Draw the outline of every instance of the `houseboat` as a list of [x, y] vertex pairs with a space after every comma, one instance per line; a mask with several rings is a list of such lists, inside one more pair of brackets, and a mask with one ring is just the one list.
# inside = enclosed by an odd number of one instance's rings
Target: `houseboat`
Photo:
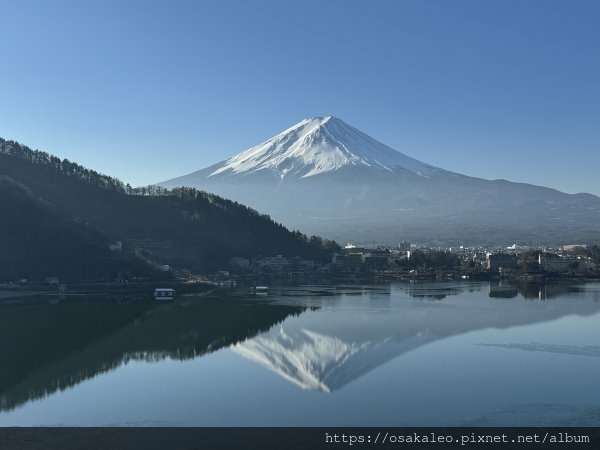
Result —
[[169, 301], [174, 299], [175, 297], [175, 290], [171, 288], [156, 288], [154, 292], [154, 299], [157, 300]]

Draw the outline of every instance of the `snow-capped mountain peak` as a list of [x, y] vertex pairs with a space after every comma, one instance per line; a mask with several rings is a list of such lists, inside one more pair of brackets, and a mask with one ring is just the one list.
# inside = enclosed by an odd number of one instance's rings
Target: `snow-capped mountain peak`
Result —
[[573, 195], [546, 188], [503, 180], [486, 180], [430, 166], [396, 151], [334, 117], [328, 116], [304, 120], [270, 139], [237, 155], [209, 167], [159, 183], [168, 188], [187, 186], [205, 190], [245, 204], [294, 229], [339, 240], [390, 244], [399, 238], [435, 244], [463, 242], [475, 245], [495, 245], [499, 242], [563, 243], [569, 240], [592, 241], [597, 238], [597, 224], [600, 220], [600, 197], [581, 194]]
[[291, 175], [298, 178], [305, 178], [351, 166], [359, 166], [391, 172], [400, 168], [426, 177], [435, 168], [411, 158], [388, 147], [347, 124], [341, 120], [332, 116], [304, 119], [304, 120], [262, 143], [228, 159], [214, 168], [209, 177], [225, 174], [246, 174], [266, 170], [273, 172], [281, 178]]

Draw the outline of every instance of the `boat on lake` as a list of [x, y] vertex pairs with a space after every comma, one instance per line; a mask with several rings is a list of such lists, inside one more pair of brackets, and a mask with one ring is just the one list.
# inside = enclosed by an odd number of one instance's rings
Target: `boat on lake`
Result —
[[154, 299], [156, 300], [169, 301], [174, 299], [175, 297], [175, 290], [171, 288], [156, 288], [154, 292]]
[[267, 295], [269, 290], [270, 289], [266, 286], [252, 286], [251, 288], [250, 286], [249, 292], [250, 294], [259, 295]]

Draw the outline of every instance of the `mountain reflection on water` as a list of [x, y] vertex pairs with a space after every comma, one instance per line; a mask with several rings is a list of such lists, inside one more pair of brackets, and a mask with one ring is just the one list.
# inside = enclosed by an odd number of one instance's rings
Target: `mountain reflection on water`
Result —
[[[338, 389], [396, 357], [430, 343], [452, 336], [486, 328], [504, 328], [550, 321], [570, 314], [591, 315], [600, 311], [600, 302], [574, 303], [570, 300], [556, 301], [551, 304], [523, 301], [517, 307], [498, 301], [483, 301], [480, 294], [477, 299], [463, 296], [446, 302], [385, 302], [372, 305], [368, 315], [355, 313], [364, 306], [362, 301], [380, 298], [381, 292], [364, 291], [362, 299], [344, 308], [327, 308], [288, 319], [265, 333], [232, 346], [234, 352], [263, 366], [303, 389], [330, 392]], [[463, 283], [411, 283], [398, 288], [414, 299], [440, 300], [468, 291], [479, 294], [485, 287], [490, 298], [494, 289], [519, 290], [529, 297], [535, 289], [537, 298], [552, 298], [567, 293], [581, 293], [577, 286], [563, 285], [547, 286], [475, 284]]]
[[111, 371], [133, 359], [157, 361], [167, 358], [182, 360], [198, 357], [243, 340], [269, 328], [291, 315], [299, 314], [307, 308], [281, 305], [269, 305], [259, 302], [248, 303], [240, 299], [198, 298], [181, 298], [171, 304], [163, 304], [150, 300], [115, 300], [108, 298], [92, 298], [54, 302], [13, 304], [0, 307], [0, 342], [12, 344], [0, 346], [0, 356], [4, 366], [0, 374], [0, 410], [10, 410], [23, 403], [75, 385], [100, 373]]
[[[97, 298], [33, 302], [24, 300], [21, 304], [0, 304], [0, 342], [12, 344], [0, 347], [3, 369], [0, 373], [0, 411], [10, 411], [18, 406], [76, 385], [99, 374], [112, 371], [131, 360], [158, 362], [167, 358], [181, 360], [197, 358], [220, 349], [229, 348], [235, 353], [266, 368], [304, 390], [333, 392], [392, 360], [428, 344], [473, 331], [485, 329], [500, 329], [551, 321], [568, 315], [589, 316], [600, 312], [600, 298], [597, 285], [448, 282], [444, 283], [412, 283], [370, 286], [337, 286], [273, 287], [272, 294], [264, 298], [252, 297], [241, 292], [219, 296], [181, 297], [171, 304], [162, 304], [149, 300]], [[535, 350], [578, 355], [590, 353], [590, 349], [564, 348], [535, 342]], [[532, 350], [532, 343], [510, 342], [504, 348]]]

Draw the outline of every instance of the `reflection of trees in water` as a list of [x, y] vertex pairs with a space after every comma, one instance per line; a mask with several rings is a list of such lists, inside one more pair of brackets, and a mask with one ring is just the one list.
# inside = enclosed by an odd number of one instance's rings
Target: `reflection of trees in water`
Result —
[[444, 299], [448, 296], [452, 296], [457, 295], [463, 292], [468, 288], [470, 293], [481, 289], [481, 286], [464, 283], [410, 283], [408, 286], [407, 291], [410, 297], [419, 299], [439, 301]]
[[583, 293], [581, 285], [575, 283], [563, 282], [542, 282], [518, 280], [507, 280], [494, 283], [492, 281], [489, 286], [489, 297], [496, 298], [503, 298], [507, 299], [516, 298], [520, 295], [523, 298], [531, 300], [545, 300], [558, 297], [567, 294], [574, 294]]
[[370, 286], [361, 284], [359, 285], [355, 285], [347, 284], [336, 286], [335, 291], [336, 295], [338, 294], [349, 295], [360, 295], [362, 296], [369, 295], [369, 296], [378, 294], [383, 295], [390, 295], [391, 293], [392, 284], [388, 283], [384, 283]]
[[424, 294], [418, 293], [420, 294], [412, 294], [411, 297], [419, 299], [438, 301], [445, 299], [447, 296], [447, 294]]
[[579, 294], [583, 292], [581, 284], [565, 282], [557, 282], [553, 283], [545, 282], [518, 281], [515, 284], [520, 294], [526, 299], [546, 300], [567, 294]]
[[[491, 300], [487, 298], [489, 283], [472, 284], [468, 283], [430, 283], [418, 285], [412, 284], [395, 285], [396, 293], [392, 302], [375, 304], [373, 308], [359, 308], [325, 308], [316, 315], [304, 315], [297, 319], [291, 319], [267, 332], [232, 347], [236, 353], [264, 367], [303, 389], [331, 392], [339, 389], [398, 356], [414, 351], [428, 344], [462, 334], [485, 329], [505, 330], [512, 327], [548, 322], [568, 315], [587, 316], [599, 313], [600, 303], [572, 301], [568, 294], [556, 302], [534, 302], [521, 299], [513, 301]], [[432, 293], [436, 287], [458, 295], [439, 302]], [[366, 305], [365, 297], [357, 301], [349, 297], [348, 305]], [[473, 295], [466, 293], [467, 287], [476, 288]], [[409, 289], [418, 296], [409, 297]], [[374, 320], [367, 319], [371, 314]]]
[[0, 358], [3, 362], [3, 368], [0, 372], [0, 410], [10, 410], [21, 404], [73, 386], [100, 373], [111, 371], [133, 359], [154, 362], [167, 358], [183, 360], [197, 357], [244, 340], [270, 328], [291, 315], [299, 314], [306, 309], [299, 307], [267, 304], [230, 298], [183, 298], [171, 304], [158, 304], [153, 301], [115, 301], [104, 299], [91, 299], [67, 303], [5, 306], [0, 309], [0, 341], [13, 344], [0, 346]]
[[490, 283], [489, 287], [488, 296], [492, 298], [504, 298], [509, 299], [518, 297], [518, 290], [516, 286], [509, 283], [501, 282], [499, 283]]
[[[110, 371], [131, 360], [158, 361], [168, 358], [181, 360], [194, 358], [245, 340], [270, 329], [290, 316], [300, 315], [307, 307], [280, 303], [283, 297], [274, 296], [266, 299], [250, 298], [235, 298], [183, 297], [170, 304], [138, 299], [116, 301], [104, 298], [39, 304], [9, 305], [0, 306], [0, 359], [3, 365], [0, 375], [0, 410], [9, 410], [24, 403], [73, 386], [101, 373]], [[489, 314], [482, 316], [463, 314], [463, 309], [452, 309], [430, 317], [431, 323], [426, 328], [435, 329], [443, 335], [451, 335], [485, 326], [503, 326], [516, 323], [532, 323], [545, 313], [559, 314], [559, 310], [539, 308], [529, 302], [519, 302], [530, 307], [533, 319], [519, 317], [520, 322], [511, 318]], [[485, 298], [490, 283], [410, 283], [401, 287], [410, 297], [425, 300], [438, 300], [465, 292], [480, 292], [473, 299]], [[502, 287], [513, 286], [523, 297], [538, 299], [543, 288], [544, 298], [584, 292], [584, 285], [561, 283], [502, 283]], [[398, 331], [398, 321], [390, 315], [390, 334], [379, 328], [371, 329], [369, 324], [358, 321], [365, 338], [361, 343], [373, 341], [373, 333], [382, 333], [382, 342]], [[350, 289], [334, 288], [338, 295], [347, 295], [349, 290], [371, 298], [389, 298], [386, 288], [376, 287]], [[414, 336], [425, 339], [420, 333], [423, 324], [416, 319], [407, 321], [401, 329], [407, 335], [398, 339], [407, 341]], [[358, 337], [358, 332], [353, 329], [346, 340], [353, 343]], [[497, 302], [476, 302], [491, 307]], [[349, 332], [345, 321], [340, 333]], [[390, 359], [383, 351], [381, 361]]]
[[[516, 298], [520, 295], [526, 299], [545, 300], [558, 297], [567, 294], [578, 294], [583, 293], [582, 284], [570, 282], [524, 281], [526, 280], [505, 280], [487, 284], [488, 288], [488, 296], [492, 298], [507, 299]], [[467, 282], [463, 283], [412, 283], [408, 284], [406, 290], [410, 297], [428, 300], [442, 300], [449, 296], [454, 296], [466, 291], [472, 293], [481, 290], [484, 285]]]

